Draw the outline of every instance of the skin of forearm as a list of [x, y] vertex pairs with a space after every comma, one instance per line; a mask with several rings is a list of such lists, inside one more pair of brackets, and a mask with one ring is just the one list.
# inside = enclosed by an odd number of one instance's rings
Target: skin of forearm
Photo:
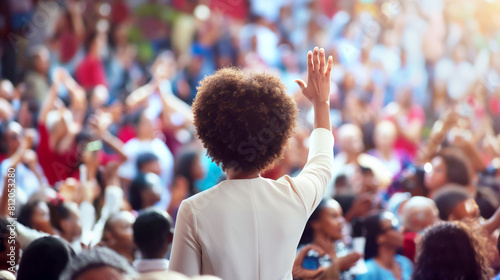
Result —
[[329, 130], [331, 130], [330, 117], [330, 108], [329, 103], [330, 102], [327, 101], [323, 102], [316, 102], [314, 105], [314, 128], [323, 128]]

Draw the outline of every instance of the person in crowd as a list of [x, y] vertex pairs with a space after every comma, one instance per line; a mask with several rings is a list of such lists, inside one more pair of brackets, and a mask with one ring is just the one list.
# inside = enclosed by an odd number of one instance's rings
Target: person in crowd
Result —
[[410, 280], [413, 270], [413, 265], [409, 259], [401, 255], [396, 252], [403, 247], [403, 236], [399, 226], [399, 222], [391, 212], [384, 211], [367, 217], [363, 222], [366, 234], [366, 240], [364, 256], [367, 268], [367, 272], [356, 276], [357, 280], [369, 279], [372, 280], [386, 280], [395, 279]]
[[22, 259], [20, 263], [17, 275], [17, 279], [23, 280], [40, 279], [59, 279], [59, 276], [63, 270], [73, 257], [75, 257], [75, 253], [68, 243], [60, 238], [56, 237], [48, 236], [46, 237], [42, 237], [33, 241], [23, 253]]
[[205, 175], [203, 167], [201, 165], [201, 159], [199, 151], [188, 151], [180, 154], [179, 156], [175, 170], [174, 176], [176, 181], [182, 178], [187, 181], [189, 188], [189, 196], [192, 196], [199, 192], [195, 185], [195, 181], [203, 179]]
[[471, 184], [472, 168], [469, 162], [459, 150], [453, 149], [443, 149], [433, 157], [430, 163], [432, 168], [425, 175], [425, 185], [429, 192], [429, 197], [433, 198], [438, 190], [449, 185], [460, 186], [464, 188], [470, 188]]
[[403, 255], [414, 262], [416, 250], [416, 239], [427, 227], [431, 226], [438, 221], [440, 212], [434, 201], [428, 198], [420, 196], [414, 196], [406, 201], [402, 207], [401, 212], [401, 218], [404, 229], [403, 239]]
[[59, 280], [107, 280], [111, 279], [122, 280], [127, 280], [138, 275], [128, 263], [127, 260], [109, 248], [101, 247], [97, 247], [86, 251], [85, 251], [72, 258], [63, 271], [60, 276]]
[[352, 279], [352, 275], [349, 273], [349, 269], [362, 257], [358, 252], [350, 252], [342, 242], [344, 238], [343, 231], [345, 221], [342, 214], [342, 209], [339, 203], [332, 199], [322, 201], [311, 215], [307, 223], [299, 244], [303, 245], [312, 244], [319, 247], [328, 254], [331, 261], [331, 265], [336, 267], [335, 269], [339, 275], [339, 279]]
[[160, 200], [161, 194], [161, 181], [158, 175], [151, 173], [145, 174], [140, 174], [134, 179], [130, 185], [129, 190], [129, 201], [131, 206], [133, 210], [139, 211], [139, 210], [153, 206]]
[[141, 279], [149, 279], [157, 275], [161, 275], [168, 270], [168, 265], [169, 263], [166, 257], [173, 239], [173, 222], [171, 217], [163, 211], [160, 211], [156, 209], [147, 209], [140, 213], [133, 225], [133, 238], [141, 255], [141, 258], [134, 261], [134, 267], [141, 275]]
[[479, 208], [473, 197], [464, 190], [459, 188], [452, 188], [439, 193], [434, 200], [439, 210], [439, 215], [440, 219], [444, 221], [448, 221], [468, 219], [476, 219], [480, 217], [480, 213]]
[[161, 168], [158, 156], [155, 154], [151, 152], [146, 152], [139, 155], [138, 154], [137, 161], [137, 170], [141, 173], [143, 174], [152, 173], [159, 175], [161, 174]]
[[415, 270], [412, 279], [416, 280], [453, 279], [477, 279], [484, 280], [491, 279], [493, 275], [492, 271], [489, 265], [487, 254], [488, 250], [485, 238], [472, 229], [474, 228], [464, 222], [455, 221], [453, 222], [441, 222], [431, 227], [424, 232], [418, 246]]
[[104, 226], [101, 244], [113, 250], [118, 253], [125, 258], [131, 263], [135, 260], [135, 245], [133, 239], [133, 235], [132, 226], [135, 220], [135, 218], [131, 212], [125, 211], [121, 211], [110, 216], [107, 220]]
[[24, 82], [26, 89], [22, 96], [22, 100], [27, 103], [30, 109], [30, 113], [35, 114], [37, 113], [50, 90], [49, 77], [48, 78], [50, 64], [49, 57], [49, 52], [47, 48], [43, 46], [36, 46], [38, 47], [33, 47], [29, 54], [29, 60], [30, 64], [28, 68], [29, 70], [24, 79]]
[[153, 117], [149, 115], [147, 110], [140, 110], [137, 114], [135, 119], [136, 133], [136, 137], [126, 142], [123, 148], [123, 152], [127, 155], [128, 159], [119, 167], [118, 171], [119, 177], [125, 180], [125, 185], [136, 177], [138, 173], [137, 168], [137, 157], [141, 154], [147, 152], [153, 153], [158, 157], [160, 162], [161, 172], [159, 175], [161, 178], [161, 201], [157, 206], [162, 209], [166, 209], [170, 200], [169, 195], [168, 188], [172, 182], [173, 178], [174, 161], [173, 156], [164, 142], [155, 136], [155, 130]]
[[85, 40], [84, 47], [86, 54], [84, 58], [77, 67], [75, 73], [76, 80], [87, 90], [91, 90], [95, 87], [101, 85], [108, 86], [104, 65], [102, 61], [102, 55], [107, 43], [107, 35], [101, 30], [97, 29], [90, 32]]
[[375, 149], [371, 150], [369, 153], [377, 158], [384, 163], [391, 173], [393, 177], [399, 174], [406, 166], [409, 160], [404, 151], [395, 148], [395, 143], [397, 135], [397, 131], [396, 126], [391, 122], [386, 120], [382, 120], [376, 125], [374, 133], [374, 137]]
[[401, 85], [395, 92], [395, 102], [388, 104], [384, 109], [386, 112], [386, 118], [394, 123], [397, 129], [397, 137], [394, 146], [397, 149], [405, 150], [412, 158], [416, 156], [420, 142], [423, 128], [425, 124], [425, 113], [421, 106], [413, 102], [412, 89], [410, 85]]
[[[297, 81], [305, 96], [315, 105], [315, 129], [311, 135], [308, 162], [300, 174], [294, 178], [285, 176], [275, 181], [261, 178], [259, 173], [282, 155], [284, 145], [293, 132], [297, 111], [295, 103], [287, 94], [280, 80], [271, 74], [246, 73], [240, 70], [225, 68], [203, 80], [193, 105], [193, 109], [197, 133], [213, 160], [221, 164], [227, 175], [227, 180], [208, 190], [186, 200], [180, 205], [174, 236], [170, 269], [189, 275], [212, 274], [221, 278], [236, 279], [275, 278], [291, 277], [294, 252], [308, 218], [324, 196], [326, 184], [331, 180], [333, 163], [333, 142], [329, 114], [330, 73], [332, 65], [332, 57], [326, 60], [324, 50], [317, 48], [307, 54], [308, 83]], [[271, 232], [280, 232], [280, 242], [276, 242], [278, 237]], [[224, 258], [224, 263], [210, 260]], [[215, 240], [226, 240], [223, 244]], [[252, 102], [247, 98], [252, 95]]]
[[360, 191], [353, 188], [353, 182], [355, 179], [356, 168], [360, 163], [366, 167], [370, 167], [378, 180], [382, 188], [390, 183], [391, 174], [382, 162], [374, 156], [364, 153], [364, 147], [361, 128], [353, 124], [343, 124], [337, 131], [338, 142], [340, 149], [340, 153], [337, 154], [334, 164], [334, 182], [338, 176], [345, 175], [347, 180], [347, 188], [336, 190], [332, 184], [330, 184], [326, 194], [330, 196], [338, 194], [356, 194]]
[[82, 227], [80, 219], [80, 216], [77, 204], [73, 202], [68, 202], [64, 201], [59, 198], [55, 198], [48, 202], [48, 206], [50, 210], [50, 220], [51, 224], [54, 229], [56, 234], [74, 246], [79, 246], [79, 239], [82, 233]]
[[34, 229], [38, 231], [44, 232], [48, 234], [54, 234], [55, 232], [54, 228], [51, 223], [50, 218], [50, 210], [47, 203], [43, 201], [37, 199], [29, 202], [21, 208], [18, 218], [18, 222], [26, 227]]

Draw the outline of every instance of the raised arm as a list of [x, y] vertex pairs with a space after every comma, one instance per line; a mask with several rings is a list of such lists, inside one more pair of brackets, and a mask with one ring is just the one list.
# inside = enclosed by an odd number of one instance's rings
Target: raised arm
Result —
[[307, 84], [301, 80], [295, 80], [302, 90], [303, 95], [310, 101], [313, 103], [314, 111], [314, 128], [323, 128], [331, 131], [330, 118], [329, 110], [330, 110], [329, 102], [330, 96], [330, 82], [331, 80], [330, 76], [333, 63], [333, 59], [330, 55], [327, 62], [325, 59], [325, 52], [323, 48], [319, 49], [316, 47], [313, 52], [309, 51], [307, 55], [307, 65], [308, 79]]
[[39, 115], [38, 122], [39, 123], [45, 124], [46, 120], [48, 114], [52, 108], [54, 103], [57, 98], [58, 94], [58, 90], [59, 84], [55, 81], [50, 88], [49, 93], [47, 97], [41, 107]]

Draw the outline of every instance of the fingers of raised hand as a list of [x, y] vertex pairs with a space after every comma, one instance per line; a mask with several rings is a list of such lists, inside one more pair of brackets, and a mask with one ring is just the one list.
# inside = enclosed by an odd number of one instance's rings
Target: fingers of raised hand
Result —
[[307, 55], [307, 69], [309, 74], [310, 74], [314, 72], [313, 58], [313, 54], [310, 50]]
[[329, 56], [328, 59], [326, 73], [326, 75], [329, 79], [333, 65], [333, 57], [331, 56]]
[[320, 70], [319, 52], [319, 48], [317, 47], [315, 47], [313, 51], [313, 57], [314, 71], [315, 73]]
[[325, 72], [325, 63], [326, 65], [325, 58], [325, 52], [323, 48], [322, 47], [319, 51], [319, 58], [320, 66], [319, 68], [320, 74], [324, 74]]

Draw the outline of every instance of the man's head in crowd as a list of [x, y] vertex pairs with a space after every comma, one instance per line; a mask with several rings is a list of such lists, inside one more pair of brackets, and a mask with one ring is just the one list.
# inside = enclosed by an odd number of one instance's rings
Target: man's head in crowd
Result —
[[148, 115], [147, 110], [140, 110], [140, 111], [136, 113], [134, 120], [135, 130], [136, 128], [136, 137], [140, 140], [152, 140], [154, 137], [154, 126], [153, 119]]
[[459, 150], [451, 148], [446, 148], [437, 153], [432, 159], [431, 162], [432, 167], [430, 171], [425, 174], [425, 185], [429, 190], [431, 198], [437, 190], [448, 184], [455, 184], [464, 187], [468, 187], [471, 183], [471, 179], [472, 167], [470, 162]]
[[133, 225], [133, 239], [139, 250], [141, 253], [143, 259], [160, 259], [165, 258], [173, 238], [173, 229], [172, 231], [173, 222], [171, 218], [167, 213], [152, 208], [143, 211], [136, 220]]
[[122, 280], [130, 280], [137, 275], [136, 274], [132, 267], [128, 264], [127, 260], [112, 250], [105, 247], [98, 247], [82, 252], [70, 261], [60, 276], [60, 280], [107, 280], [111, 279]]
[[136, 162], [138, 171], [143, 174], [149, 173], [153, 173], [159, 175], [161, 174], [161, 168], [158, 156], [155, 154], [151, 152], [147, 152], [140, 154], [137, 158]]
[[110, 216], [106, 222], [103, 231], [102, 241], [104, 245], [117, 252], [123, 256], [128, 257], [133, 254], [135, 249], [135, 245], [133, 239], [133, 233], [132, 226], [135, 220], [133, 214], [127, 211], [121, 211]]
[[479, 207], [473, 197], [468, 194], [466, 190], [455, 188], [451, 189], [448, 189], [436, 195], [434, 199], [439, 210], [439, 214], [441, 219], [445, 221], [452, 220], [461, 220], [469, 218], [474, 219], [479, 217], [480, 215]]
[[284, 86], [279, 78], [268, 73], [253, 73], [231, 68], [225, 68], [218, 71], [213, 75], [208, 76], [201, 82], [193, 106], [194, 122], [198, 137], [203, 143], [209, 156], [226, 171], [233, 171], [247, 173], [258, 172], [272, 165], [275, 161], [283, 156], [285, 145], [294, 132], [298, 111], [294, 100], [288, 95]]
[[357, 125], [351, 124], [344, 124], [338, 129], [337, 136], [337, 141], [340, 148], [342, 152], [344, 152], [349, 155], [355, 156], [362, 152], [364, 148], [363, 139], [363, 135], [361, 129]]
[[50, 66], [50, 56], [49, 51], [46, 47], [42, 46], [39, 46], [32, 49], [29, 54], [29, 60], [31, 64], [31, 70], [36, 72], [44, 76], [48, 74]]
[[19, 266], [18, 277], [17, 279], [23, 280], [40, 279], [57, 279], [67, 264], [75, 254], [67, 242], [57, 237], [48, 236], [37, 239], [30, 244], [24, 252]]
[[385, 120], [378, 123], [375, 128], [374, 135], [374, 139], [375, 147], [380, 151], [392, 151], [394, 146], [395, 140], [396, 142], [397, 132], [396, 127], [392, 121]]
[[432, 225], [437, 221], [438, 221], [439, 211], [434, 201], [428, 198], [420, 196], [415, 196], [406, 201], [402, 208], [401, 216], [403, 224], [405, 231], [414, 232], [419, 232]]
[[160, 177], [156, 174], [152, 173], [147, 173], [145, 174], [138, 174], [135, 179], [131, 183], [129, 189], [129, 200], [131, 207], [135, 210], [140, 210], [152, 206], [161, 199], [161, 181]]

